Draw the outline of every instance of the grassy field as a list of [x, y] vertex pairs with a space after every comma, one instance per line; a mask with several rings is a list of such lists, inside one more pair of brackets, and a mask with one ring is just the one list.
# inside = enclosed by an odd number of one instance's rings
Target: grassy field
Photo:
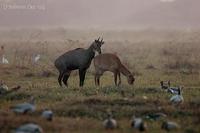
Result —
[[[0, 36], [1, 44], [5, 45], [6, 55], [11, 64], [5, 65], [0, 64], [0, 80], [2, 80], [10, 87], [18, 85], [22, 87], [19, 91], [5, 95], [0, 95], [0, 132], [4, 133], [10, 132], [20, 125], [27, 122], [34, 122], [40, 125], [43, 129], [45, 133], [63, 133], [70, 132], [81, 133], [85, 132], [90, 133], [107, 132], [120, 133], [139, 132], [130, 128], [130, 120], [133, 115], [139, 116], [145, 118], [145, 116], [152, 113], [162, 112], [168, 115], [164, 120], [176, 121], [182, 128], [173, 132], [188, 133], [200, 133], [200, 91], [200, 46], [199, 31], [156, 31], [152, 30], [136, 31], [77, 31], [62, 29], [51, 30], [27, 30], [1, 31]], [[87, 73], [84, 87], [81, 90], [78, 86], [79, 82], [78, 73], [74, 71], [68, 82], [69, 88], [62, 88], [58, 86], [57, 79], [58, 74], [53, 64], [54, 60], [64, 52], [74, 48], [80, 47], [87, 48], [92, 41], [100, 35], [103, 35], [105, 42], [102, 52], [108, 52], [117, 54], [123, 62], [135, 76], [136, 80], [133, 86], [128, 85], [125, 77], [123, 77], [122, 85], [118, 87], [114, 87], [113, 75], [108, 72], [103, 75], [101, 79], [101, 88], [94, 85], [94, 74], [93, 63]], [[173, 86], [184, 85], [183, 95], [184, 99], [184, 103], [178, 106], [171, 105], [169, 100], [172, 95], [161, 90], [160, 85], [160, 80], [171, 80]], [[35, 96], [37, 108], [36, 112], [26, 115], [16, 115], [8, 108], [15, 104], [28, 101], [30, 96]], [[106, 117], [108, 112], [112, 112], [120, 127], [112, 131], [107, 131], [102, 127], [102, 122]], [[147, 133], [160, 133], [165, 131], [161, 130], [161, 124], [163, 120], [155, 121], [144, 119], [148, 127]], [[52, 109], [55, 115], [53, 122], [48, 122], [40, 117], [41, 111], [46, 108]], [[31, 58], [38, 53], [42, 55], [41, 59], [37, 64], [33, 64]], [[122, 96], [122, 91], [125, 92]]]

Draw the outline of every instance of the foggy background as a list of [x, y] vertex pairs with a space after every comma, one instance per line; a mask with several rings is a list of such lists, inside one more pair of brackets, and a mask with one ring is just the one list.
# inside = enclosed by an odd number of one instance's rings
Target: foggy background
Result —
[[[88, 27], [93, 28], [200, 28], [200, 16], [199, 12], [200, 0], [57, 0], [59, 1], [53, 0], [0, 0], [0, 27], [47, 27], [62, 26], [78, 28], [84, 28]], [[19, 9], [5, 9], [11, 5], [34, 5], [38, 6], [43, 9]]]

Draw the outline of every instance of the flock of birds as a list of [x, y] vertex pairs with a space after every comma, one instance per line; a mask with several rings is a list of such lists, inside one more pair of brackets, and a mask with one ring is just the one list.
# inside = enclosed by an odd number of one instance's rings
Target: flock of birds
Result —
[[[35, 110], [36, 112], [35, 98], [33, 97], [31, 97], [29, 102], [27, 102], [15, 105], [10, 107], [10, 108], [14, 113], [18, 114], [22, 114], [33, 113]], [[38, 125], [34, 123], [28, 123], [23, 125], [22, 125], [15, 130], [15, 133], [41, 133], [43, 132], [42, 128]], [[46, 109], [41, 112], [41, 117], [49, 121], [52, 121], [53, 119], [53, 112], [50, 110], [48, 109]]]
[[[133, 116], [130, 123], [131, 128], [133, 128], [141, 132], [146, 131], [147, 129], [147, 125], [142, 118], [134, 116]], [[119, 127], [116, 120], [112, 117], [112, 114], [108, 114], [108, 118], [107, 119], [103, 121], [103, 125], [105, 129], [115, 129]], [[164, 121], [161, 126], [161, 128], [167, 131], [175, 130], [180, 128], [180, 127], [176, 122], [170, 121]], [[162, 119], [160, 118], [165, 117], [167, 116], [163, 113], [157, 113], [149, 115], [148, 116], [147, 114], [146, 119], [147, 117], [152, 119], [155, 120]]]
[[[14, 112], [18, 114], [26, 114], [29, 112], [34, 112], [36, 109], [35, 101], [34, 97], [31, 97], [30, 101], [25, 103], [18, 104], [10, 107], [10, 109]], [[15, 130], [15, 133], [41, 133], [43, 132], [42, 128], [38, 125], [34, 123], [28, 123], [23, 125], [22, 125]], [[147, 125], [142, 118], [133, 116], [130, 123], [131, 127], [137, 130], [142, 132], [147, 130]], [[103, 125], [105, 129], [115, 129], [119, 127], [117, 121], [113, 118], [112, 113], [108, 113], [108, 118], [103, 121]], [[177, 123], [170, 121], [164, 121], [161, 126], [161, 128], [167, 130], [167, 131], [174, 130], [180, 128], [180, 127]], [[40, 116], [49, 121], [52, 121], [53, 119], [53, 111], [48, 109], [46, 109], [40, 114], [42, 115]], [[162, 118], [162, 117], [164, 118], [167, 116], [163, 113], [154, 113], [156, 114], [151, 114], [146, 116], [147, 119], [158, 120]]]
[[[183, 87], [171, 87], [170, 82], [171, 81], [161, 81], [160, 84], [161, 84], [161, 88], [167, 92], [168, 92], [174, 95], [170, 98], [170, 102], [177, 105], [183, 102], [183, 96], [181, 95], [181, 91]], [[33, 97], [31, 97], [29, 102], [27, 102], [15, 105], [10, 107], [10, 108], [14, 113], [21, 114], [27, 114], [28, 112], [32, 112], [36, 111], [35, 98]], [[16, 133], [41, 133], [43, 132], [41, 127], [38, 125], [34, 123], [28, 123], [23, 125], [22, 125], [15, 130]], [[147, 130], [147, 125], [144, 121], [143, 118], [133, 116], [130, 124], [132, 128], [137, 129], [135, 130], [143, 131]], [[103, 121], [103, 125], [105, 129], [114, 129], [119, 127], [117, 121], [114, 119], [112, 114], [110, 113], [108, 113], [108, 118]], [[163, 121], [161, 128], [166, 130], [168, 131], [180, 128], [180, 127], [177, 123], [170, 121]], [[49, 121], [52, 121], [53, 119], [53, 111], [48, 109], [46, 109], [41, 112], [41, 117]], [[162, 118], [165, 118], [167, 115], [163, 113], [153, 113], [155, 114], [150, 114], [145, 117], [147, 119], [154, 120], [158, 120]], [[2, 90], [7, 91], [9, 90], [7, 86], [1, 82], [0, 87], [0, 95], [2, 91]], [[21, 87], [17, 86], [19, 87], [14, 87], [19, 89]]]
[[[37, 55], [34, 55], [32, 59], [33, 63], [37, 63], [41, 58], [41, 55], [39, 54], [35, 54]], [[6, 59], [5, 55], [2, 55], [1, 59], [0, 60], [0, 64], [9, 64], [9, 62], [7, 58]]]
[[[170, 102], [173, 104], [178, 105], [182, 103], [183, 103], [184, 100], [181, 92], [183, 88], [184, 87], [178, 86], [180, 87], [171, 87], [171, 85], [170, 81], [162, 81], [160, 82], [161, 86], [161, 90], [162, 89], [169, 93], [173, 94], [174, 95], [170, 98]], [[147, 125], [142, 118], [133, 116], [131, 122], [131, 127], [140, 131], [145, 131], [147, 129]], [[107, 119], [103, 122], [104, 127], [107, 129], [113, 129], [118, 128], [118, 126], [117, 122], [112, 116], [112, 114], [109, 114]], [[180, 125], [175, 122], [171, 121], [163, 121], [161, 128], [167, 131], [175, 130], [180, 128]], [[159, 119], [167, 117], [167, 115], [163, 113], [153, 113], [155, 114], [150, 114], [145, 117], [146, 119], [155, 120], [159, 120]]]
[[7, 60], [5, 57], [5, 55], [3, 55], [2, 58], [1, 62], [3, 63], [1, 64], [9, 64], [8, 58]]

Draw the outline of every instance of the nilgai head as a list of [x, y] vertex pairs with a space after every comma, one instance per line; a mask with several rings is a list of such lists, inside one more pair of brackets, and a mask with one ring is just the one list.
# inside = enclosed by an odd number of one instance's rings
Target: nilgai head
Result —
[[133, 84], [135, 80], [134, 76], [132, 75], [134, 74], [130, 74], [127, 79], [129, 84], [132, 85], [133, 85]]
[[95, 41], [93, 43], [93, 50], [99, 52], [97, 53], [101, 54], [101, 46], [104, 44], [103, 37], [100, 41], [100, 37], [96, 40], [95, 38]]

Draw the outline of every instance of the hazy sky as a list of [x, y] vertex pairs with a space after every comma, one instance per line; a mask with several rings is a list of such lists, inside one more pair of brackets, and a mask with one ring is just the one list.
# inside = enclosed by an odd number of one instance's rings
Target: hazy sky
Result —
[[156, 27], [200, 27], [200, 17], [199, 10], [200, 0], [0, 0], [0, 27], [19, 27], [24, 26], [28, 27], [37, 26], [53, 26], [94, 27]]

